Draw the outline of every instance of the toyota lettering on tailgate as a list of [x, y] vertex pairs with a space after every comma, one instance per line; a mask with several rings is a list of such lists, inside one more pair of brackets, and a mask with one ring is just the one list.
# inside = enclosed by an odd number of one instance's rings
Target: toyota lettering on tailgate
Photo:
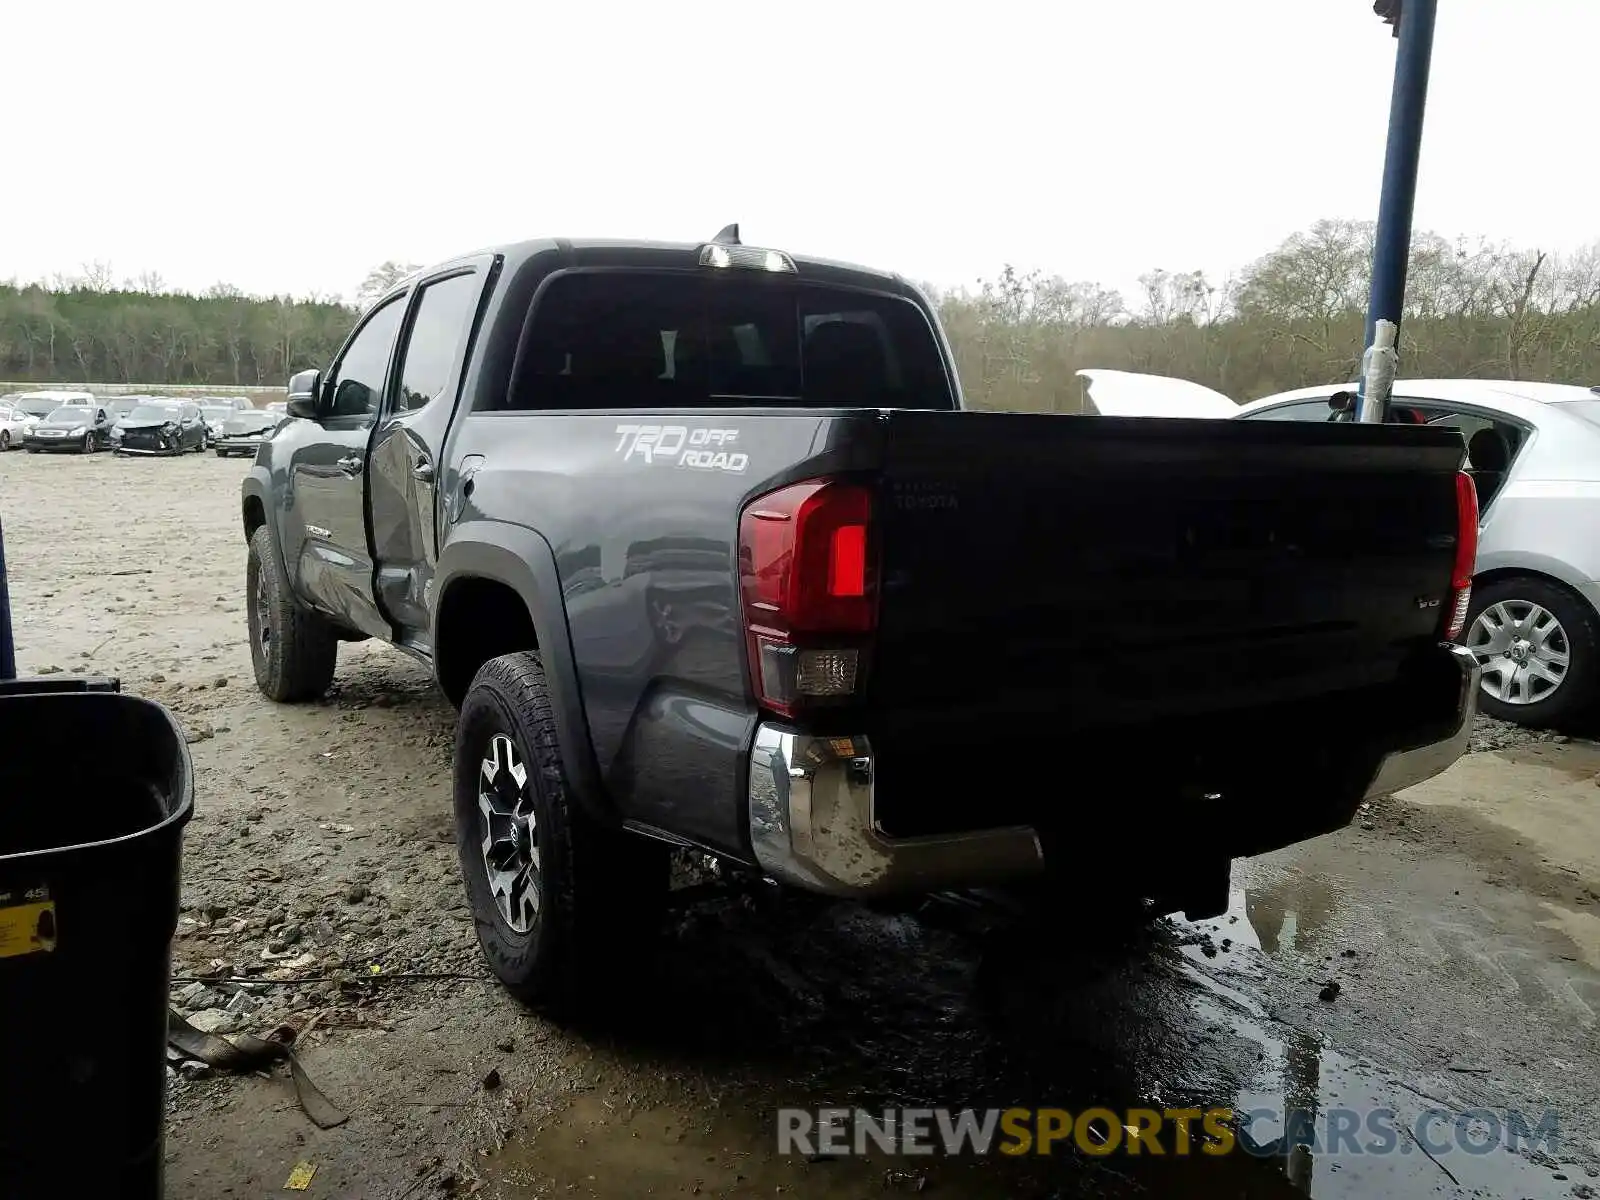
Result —
[[668, 464], [679, 468], [743, 473], [748, 468], [748, 454], [734, 449], [739, 437], [738, 429], [697, 426], [638, 424], [619, 424], [616, 428], [618, 439], [615, 449], [624, 462], [641, 461], [646, 464]]

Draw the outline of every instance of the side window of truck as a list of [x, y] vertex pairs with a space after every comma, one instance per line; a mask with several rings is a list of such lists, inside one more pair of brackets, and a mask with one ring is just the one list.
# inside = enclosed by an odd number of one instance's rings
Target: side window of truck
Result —
[[445, 392], [451, 383], [463, 341], [467, 334], [480, 292], [480, 281], [476, 272], [471, 271], [426, 283], [421, 289], [403, 351], [394, 408], [396, 412], [413, 411], [424, 407]]
[[353, 421], [374, 419], [377, 413], [396, 337], [405, 308], [403, 295], [388, 302], [370, 316], [347, 347], [333, 371], [334, 389], [329, 410], [330, 418]]

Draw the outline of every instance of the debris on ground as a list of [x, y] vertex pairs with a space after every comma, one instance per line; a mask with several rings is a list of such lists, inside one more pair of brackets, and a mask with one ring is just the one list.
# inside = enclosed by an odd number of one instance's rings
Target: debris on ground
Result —
[[308, 1189], [316, 1173], [317, 1168], [315, 1164], [304, 1162], [299, 1162], [293, 1167], [284, 1185], [284, 1190], [304, 1191]]

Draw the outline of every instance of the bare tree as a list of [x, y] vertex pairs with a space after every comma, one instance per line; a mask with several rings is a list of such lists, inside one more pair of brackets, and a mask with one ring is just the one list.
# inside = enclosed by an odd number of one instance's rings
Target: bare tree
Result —
[[115, 274], [109, 262], [97, 260], [81, 267], [82, 273], [79, 279], [79, 286], [87, 290], [102, 293], [112, 291], [115, 286]]
[[370, 270], [356, 291], [357, 305], [364, 310], [395, 285], [421, 268], [416, 264], [388, 260]]

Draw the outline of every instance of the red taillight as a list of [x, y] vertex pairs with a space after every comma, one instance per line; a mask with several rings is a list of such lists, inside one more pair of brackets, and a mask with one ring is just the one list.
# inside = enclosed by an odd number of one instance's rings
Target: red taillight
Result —
[[1456, 479], [1457, 536], [1451, 584], [1452, 592], [1451, 601], [1446, 613], [1444, 637], [1452, 641], [1460, 637], [1465, 627], [1470, 601], [1477, 549], [1479, 518], [1475, 483], [1467, 472], [1458, 472]]
[[812, 480], [786, 487], [752, 501], [741, 514], [739, 536], [741, 589], [753, 687], [762, 706], [791, 717], [799, 705], [845, 701], [855, 696], [862, 679], [864, 640], [876, 625], [876, 590], [873, 566], [873, 494], [864, 486], [836, 480]]

